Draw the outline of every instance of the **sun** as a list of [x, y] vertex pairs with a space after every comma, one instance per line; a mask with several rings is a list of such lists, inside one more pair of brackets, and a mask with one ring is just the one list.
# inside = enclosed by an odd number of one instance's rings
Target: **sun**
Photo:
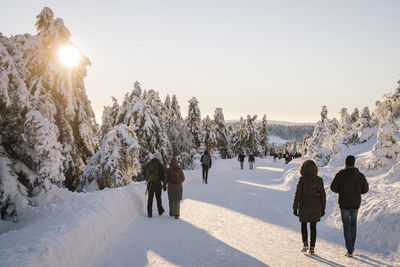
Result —
[[80, 60], [81, 55], [79, 50], [75, 47], [71, 45], [67, 45], [60, 48], [58, 52], [59, 59], [62, 63], [68, 67], [72, 67], [77, 66]]

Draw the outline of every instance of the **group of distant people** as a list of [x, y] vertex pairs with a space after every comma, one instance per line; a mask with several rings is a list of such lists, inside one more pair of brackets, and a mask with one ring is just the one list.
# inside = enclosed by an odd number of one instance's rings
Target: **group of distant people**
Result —
[[302, 157], [302, 154], [298, 152], [292, 153], [285, 151], [285, 153], [279, 152], [280, 153], [275, 153], [273, 150], [271, 153], [271, 156], [273, 156], [273, 162], [276, 162], [276, 158], [280, 158], [278, 159], [284, 158], [285, 160], [285, 164], [287, 164], [293, 159], [299, 158]]
[[[310, 159], [306, 159], [302, 164], [300, 168], [300, 178], [297, 184], [293, 205], [293, 215], [298, 216], [301, 223], [301, 229], [303, 245], [302, 252], [307, 252], [313, 255], [316, 241], [316, 225], [325, 214], [326, 198], [323, 181], [318, 175], [318, 168], [315, 162]], [[356, 239], [357, 217], [358, 212], [361, 202], [361, 195], [368, 192], [369, 186], [364, 175], [355, 166], [355, 157], [349, 154], [345, 161], [345, 168], [336, 174], [330, 186], [331, 191], [339, 194], [338, 201], [341, 212], [341, 216], [343, 224], [343, 231], [347, 252], [344, 256], [353, 257], [355, 243]], [[307, 223], [310, 223], [310, 244], [308, 240]]]
[[[255, 161], [255, 158], [253, 153], [250, 153], [248, 157], [249, 169], [252, 170], [253, 170], [254, 165]], [[243, 169], [245, 158], [245, 156], [243, 152], [241, 152], [240, 154], [239, 152], [238, 161], [240, 162], [240, 166], [242, 170]]]
[[[301, 230], [303, 245], [301, 251], [314, 254], [317, 232], [316, 225], [325, 214], [326, 200], [326, 196], [322, 178], [318, 176], [318, 168], [316, 163], [311, 159], [307, 159], [302, 164], [300, 168], [300, 178], [297, 184], [293, 205], [293, 215], [298, 216], [301, 223]], [[356, 238], [357, 216], [361, 201], [361, 195], [368, 192], [369, 186], [364, 175], [355, 166], [355, 157], [349, 154], [345, 161], [345, 168], [336, 174], [330, 186], [331, 191], [339, 194], [338, 201], [341, 213], [345, 243], [347, 252], [344, 256], [353, 257], [354, 249]], [[159, 158], [155, 157], [145, 166], [143, 172], [147, 181], [148, 203], [147, 207], [148, 217], [152, 218], [152, 208], [154, 195], [156, 196], [158, 213], [161, 215], [165, 212], [162, 206], [161, 196], [162, 190], [166, 191], [168, 187], [169, 211], [169, 215], [178, 219], [180, 215], [180, 202], [182, 199], [183, 189], [182, 184], [185, 179], [184, 173], [180, 167], [176, 158], [172, 158], [168, 167], [165, 169]], [[202, 167], [203, 183], [208, 184], [208, 172], [212, 164], [212, 159], [207, 149], [200, 159]], [[242, 170], [245, 157], [244, 153], [240, 153], [238, 157], [239, 164]], [[255, 161], [254, 155], [250, 153], [248, 160], [250, 169], [253, 169], [253, 165]], [[308, 222], [310, 226], [310, 242], [308, 242], [308, 231], [307, 226]]]

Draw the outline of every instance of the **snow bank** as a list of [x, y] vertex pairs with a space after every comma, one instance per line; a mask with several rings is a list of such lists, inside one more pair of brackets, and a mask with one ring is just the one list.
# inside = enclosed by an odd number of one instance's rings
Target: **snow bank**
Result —
[[[146, 216], [147, 197], [145, 194], [146, 186], [143, 182], [127, 186], [84, 193], [71, 192], [65, 189], [55, 188], [46, 194], [41, 195], [42, 199], [36, 199], [37, 206], [25, 208], [19, 222], [15, 224], [10, 222], [0, 221], [0, 266], [56, 266], [85, 266], [89, 266], [104, 250], [114, 240], [133, 223], [138, 216]], [[201, 170], [185, 171], [185, 186], [201, 182]], [[228, 168], [229, 163], [225, 161], [218, 161], [212, 166], [220, 172]]]
[[25, 211], [19, 223], [12, 226], [2, 224], [1, 230], [9, 230], [0, 235], [0, 262], [2, 266], [56, 266], [87, 266], [123, 231], [131, 224], [138, 215], [143, 213], [145, 205], [145, 187], [143, 183], [114, 189], [108, 189], [87, 193], [73, 193], [63, 189], [56, 188], [49, 192], [46, 198], [38, 200], [39, 206]]

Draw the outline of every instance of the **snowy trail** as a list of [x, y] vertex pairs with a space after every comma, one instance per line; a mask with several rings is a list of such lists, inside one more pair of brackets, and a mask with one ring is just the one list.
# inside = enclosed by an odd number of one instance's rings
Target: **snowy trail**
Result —
[[209, 185], [201, 184], [200, 170], [187, 172], [188, 181], [184, 186], [184, 200], [181, 205], [181, 218], [176, 220], [168, 216], [168, 207], [167, 196], [163, 193], [163, 204], [167, 215], [159, 216], [154, 214], [152, 219], [147, 218], [145, 211], [102, 254], [92, 266], [391, 266], [381, 256], [365, 251], [357, 250], [354, 259], [344, 257], [345, 250], [341, 231], [326, 227], [322, 222], [317, 225], [318, 232], [315, 256], [309, 256], [299, 252], [301, 246], [300, 223], [291, 213], [293, 193], [285, 182], [280, 180], [284, 166], [282, 162], [273, 163], [268, 160], [258, 160], [255, 170], [240, 170], [236, 160], [218, 161], [210, 172]]

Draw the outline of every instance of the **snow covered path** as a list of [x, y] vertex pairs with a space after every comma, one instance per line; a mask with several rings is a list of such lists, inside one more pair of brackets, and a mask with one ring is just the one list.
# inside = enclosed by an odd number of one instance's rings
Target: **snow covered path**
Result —
[[153, 218], [147, 218], [145, 211], [107, 248], [92, 266], [387, 266], [391, 263], [371, 252], [357, 250], [354, 259], [344, 257], [345, 250], [342, 232], [325, 226], [323, 221], [317, 225], [317, 233], [316, 253], [313, 257], [299, 252], [301, 245], [300, 223], [296, 217], [291, 214], [291, 206], [294, 193], [288, 184], [280, 179], [284, 166], [282, 162], [273, 163], [268, 160], [258, 160], [255, 170], [240, 170], [237, 161], [233, 160], [217, 161], [209, 173], [209, 185], [201, 184], [201, 170], [185, 172], [188, 180], [184, 185], [184, 200], [181, 205], [181, 217], [178, 221], [168, 216], [168, 207], [167, 196], [163, 193], [163, 203], [166, 213], [162, 216], [154, 215], [155, 205], [153, 209]]

